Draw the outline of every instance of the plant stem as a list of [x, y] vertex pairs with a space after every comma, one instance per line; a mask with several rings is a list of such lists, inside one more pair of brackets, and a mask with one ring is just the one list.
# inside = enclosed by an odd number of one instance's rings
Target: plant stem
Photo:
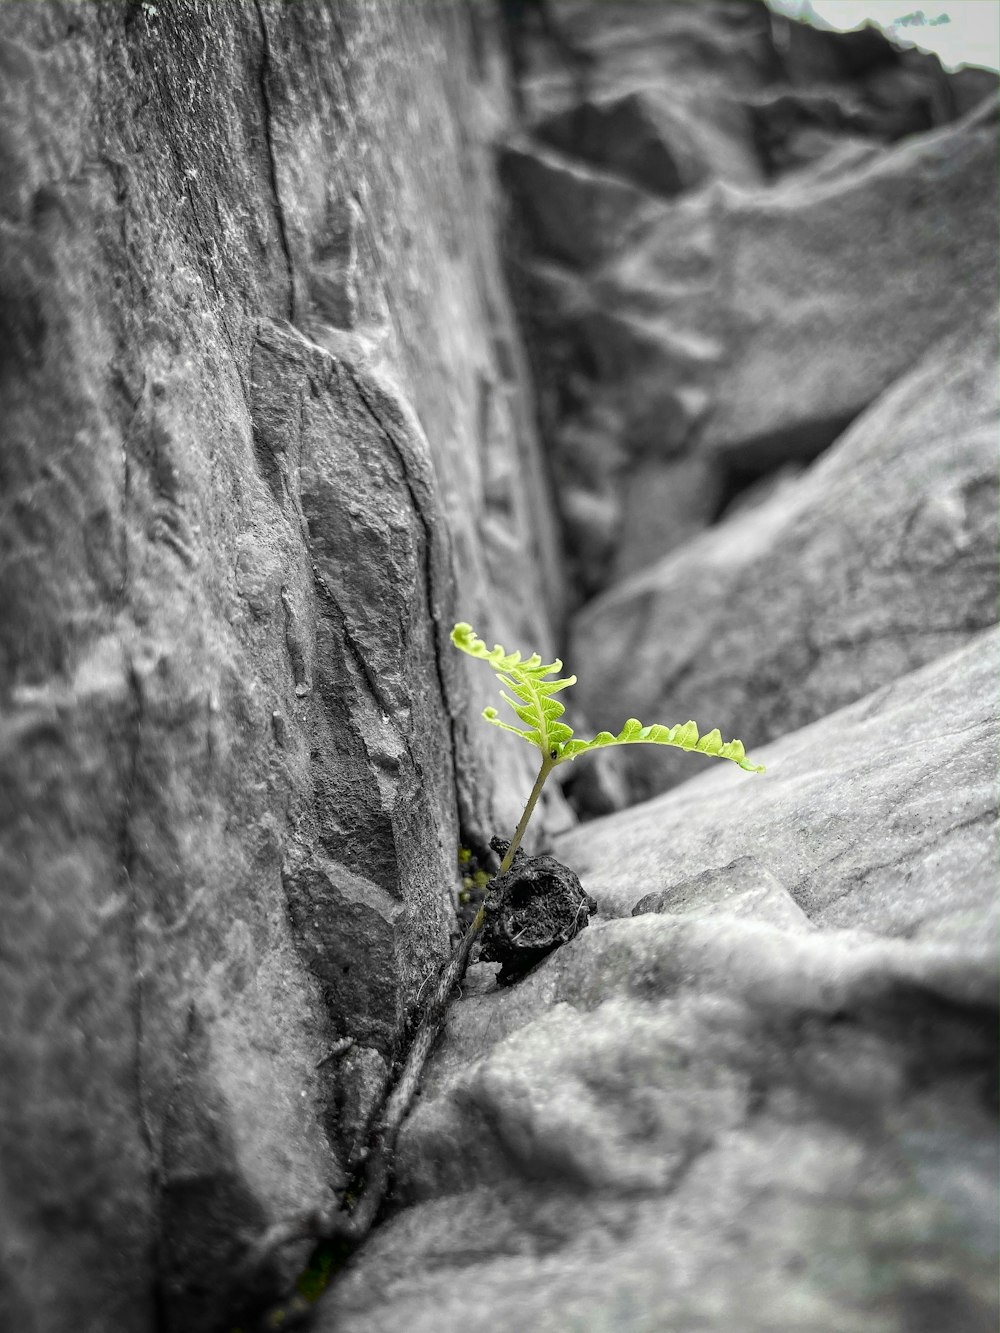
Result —
[[462, 940], [441, 972], [423, 1011], [397, 1080], [385, 1102], [371, 1136], [372, 1148], [364, 1169], [361, 1195], [341, 1233], [360, 1240], [370, 1230], [385, 1194], [400, 1129], [414, 1098], [424, 1066], [442, 1026], [448, 1000], [463, 978], [469, 956], [485, 914], [480, 911], [465, 933]]
[[[443, 1023], [444, 1013], [451, 994], [463, 978], [470, 953], [485, 919], [485, 906], [481, 906], [467, 929], [461, 942], [440, 974], [433, 992], [425, 1006], [399, 1076], [386, 1101], [372, 1137], [373, 1147], [364, 1172], [364, 1189], [348, 1220], [337, 1219], [341, 1233], [360, 1238], [370, 1230], [385, 1192], [399, 1130], [413, 1100], [424, 1066]], [[554, 761], [546, 754], [510, 844], [497, 873], [502, 875], [509, 868]]]
[[548, 774], [555, 765], [555, 761], [545, 754], [537, 777], [512, 839], [499, 867], [498, 875], [502, 875], [509, 869], [526, 829]]
[[[485, 909], [482, 905], [440, 975], [422, 1013], [397, 1079], [388, 1091], [370, 1138], [370, 1152], [358, 1174], [359, 1196], [352, 1207], [321, 1216], [314, 1214], [284, 1219], [267, 1230], [248, 1253], [243, 1269], [252, 1277], [285, 1245], [308, 1237], [341, 1243], [343, 1251], [339, 1264], [362, 1242], [372, 1228], [386, 1192], [399, 1133], [417, 1090], [425, 1064], [443, 1025], [448, 1000], [464, 976], [470, 953], [485, 919]], [[497, 874], [506, 873], [520, 844], [548, 774], [556, 763], [546, 753], [525, 807]]]

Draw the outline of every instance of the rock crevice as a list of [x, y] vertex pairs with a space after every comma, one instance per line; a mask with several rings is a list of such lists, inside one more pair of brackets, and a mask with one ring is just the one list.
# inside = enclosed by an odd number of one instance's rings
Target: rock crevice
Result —
[[996, 266], [995, 78], [897, 49], [872, 30], [840, 36], [785, 22], [750, 0], [437, 4], [52, 1], [0, 7], [0, 131], [6, 188], [0, 214], [0, 880], [5, 888], [0, 929], [0, 1325], [40, 1333], [244, 1329], [297, 1281], [318, 1222], [336, 1213], [458, 927], [459, 840], [478, 855], [514, 827], [535, 773], [527, 748], [479, 722], [484, 682], [446, 640], [458, 619], [493, 639], [579, 671], [577, 728], [694, 718], [745, 740], [768, 774], [697, 773], [698, 756], [584, 757], [565, 798], [550, 781], [530, 833], [573, 869], [600, 917], [508, 988], [480, 961], [448, 1017], [379, 1227], [316, 1313], [317, 1328], [724, 1328], [885, 1331], [995, 1326], [992, 1055], [995, 582]]

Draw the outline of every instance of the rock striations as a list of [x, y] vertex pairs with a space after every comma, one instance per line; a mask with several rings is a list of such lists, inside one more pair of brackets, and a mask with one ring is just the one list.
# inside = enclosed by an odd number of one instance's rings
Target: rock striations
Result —
[[320, 1330], [499, 1330], [719, 1330], [887, 1333], [935, 1327], [989, 1333], [996, 1323], [997, 919], [995, 877], [996, 633], [992, 629], [974, 643], [759, 752], [769, 775], [754, 782], [730, 771], [708, 773], [663, 796], [562, 836], [555, 851], [578, 870], [600, 913], [589, 929], [509, 991], [471, 976], [401, 1144], [399, 1208], [332, 1292]]
[[[488, 147], [503, 92], [500, 69], [475, 72], [468, 14], [425, 6], [50, 2], [0, 12], [2, 142], [2, 604], [0, 809], [4, 898], [0, 953], [0, 1326], [39, 1332], [230, 1328], [245, 1252], [275, 1220], [333, 1202], [420, 985], [451, 947], [460, 841], [482, 847], [516, 816], [528, 764], [474, 729], [475, 703], [446, 635], [461, 614], [495, 636], [547, 644], [561, 580], [524, 362], [501, 275]], [[309, 1252], [301, 1243], [269, 1276], [280, 1290]]]
[[968, 109], [955, 80], [928, 58], [898, 52], [875, 31], [846, 38], [784, 23], [758, 4], [577, 5], [579, 35], [598, 52], [587, 98], [567, 107], [552, 79], [539, 87], [537, 118], [503, 156], [517, 246], [512, 272], [539, 375], [541, 416], [572, 566], [582, 591], [591, 593], [653, 561], [709, 525], [740, 490], [774, 471], [807, 463], [940, 339], [995, 302], [995, 109]]
[[289, 1292], [310, 1251], [309, 1214], [336, 1207], [404, 1043], [415, 1001], [453, 944], [462, 845], [483, 863], [492, 834], [508, 837], [532, 779], [528, 750], [478, 721], [483, 682], [447, 644], [455, 619], [513, 647], [566, 652], [585, 724], [697, 720], [743, 738], [769, 773], [703, 772], [691, 755], [585, 759], [566, 790], [586, 824], [554, 789], [537, 824], [596, 919], [517, 982], [498, 988], [493, 963], [473, 966], [401, 1141], [394, 1192], [379, 1225], [315, 1311], [316, 1330], [617, 1330], [985, 1333], [996, 1326], [995, 455], [997, 412], [995, 78], [897, 49], [870, 28], [841, 36], [789, 23], [753, 0], [243, 3], [51, 0], [0, 7], [0, 417], [0, 1326], [32, 1333], [250, 1333], [257, 1311]]
[[[593, 57], [584, 91], [539, 49], [528, 120], [502, 157], [513, 231], [512, 274], [538, 374], [541, 412], [578, 609], [566, 649], [584, 711], [599, 725], [694, 717], [752, 741], [766, 778], [719, 770], [561, 836], [553, 847], [600, 906], [592, 927], [508, 991], [473, 970], [402, 1142], [397, 1211], [334, 1290], [319, 1327], [443, 1329], [848, 1331], [953, 1328], [985, 1333], [996, 1325], [996, 655], [996, 147], [989, 75], [946, 76], [926, 57], [898, 52], [873, 31], [838, 37], [787, 24], [750, 4], [562, 6], [570, 38]], [[692, 759], [647, 751], [571, 787], [580, 808], [601, 812], [690, 778]]]

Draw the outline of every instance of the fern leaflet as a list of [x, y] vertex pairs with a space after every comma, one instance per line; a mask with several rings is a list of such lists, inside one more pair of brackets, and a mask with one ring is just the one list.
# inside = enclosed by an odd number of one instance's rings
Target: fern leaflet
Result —
[[496, 708], [487, 706], [482, 715], [494, 725], [520, 736], [539, 749], [552, 767], [595, 750], [616, 745], [639, 744], [659, 744], [730, 760], [746, 771], [762, 773], [765, 767], [750, 762], [740, 739], [724, 742], [716, 728], [702, 736], [693, 721], [672, 726], [657, 724], [645, 726], [636, 719], [628, 718], [618, 735], [604, 730], [589, 740], [575, 738], [571, 727], [561, 720], [565, 706], [553, 696], [576, 682], [576, 675], [553, 679], [545, 679], [563, 669], [559, 659], [545, 665], [537, 653], [524, 660], [519, 652], [508, 653], [498, 644], [491, 651], [467, 623], [459, 622], [452, 631], [451, 638], [455, 646], [469, 655], [489, 663], [510, 694], [501, 689], [501, 696], [524, 726], [518, 727], [502, 720]]

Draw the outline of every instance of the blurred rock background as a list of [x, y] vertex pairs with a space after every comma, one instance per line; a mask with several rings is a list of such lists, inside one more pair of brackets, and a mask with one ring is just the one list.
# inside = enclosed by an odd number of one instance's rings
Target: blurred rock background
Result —
[[460, 852], [512, 827], [532, 777], [530, 757], [477, 719], [492, 688], [446, 641], [456, 618], [509, 645], [564, 655], [579, 675], [577, 726], [693, 718], [741, 737], [770, 774], [704, 773], [691, 756], [603, 756], [552, 792], [538, 825], [610, 916], [502, 997], [475, 969], [403, 1145], [393, 1215], [318, 1310], [318, 1328], [898, 1329], [995, 1328], [994, 640], [996, 569], [996, 77], [895, 48], [879, 32], [821, 33], [748, 0], [241, 3], [48, 1], [0, 6], [1, 607], [0, 1326], [28, 1330], [217, 1330], [288, 1289], [310, 1248], [291, 1245], [248, 1281], [244, 1259], [271, 1224], [333, 1203], [400, 1046], [417, 991], [451, 948]]

